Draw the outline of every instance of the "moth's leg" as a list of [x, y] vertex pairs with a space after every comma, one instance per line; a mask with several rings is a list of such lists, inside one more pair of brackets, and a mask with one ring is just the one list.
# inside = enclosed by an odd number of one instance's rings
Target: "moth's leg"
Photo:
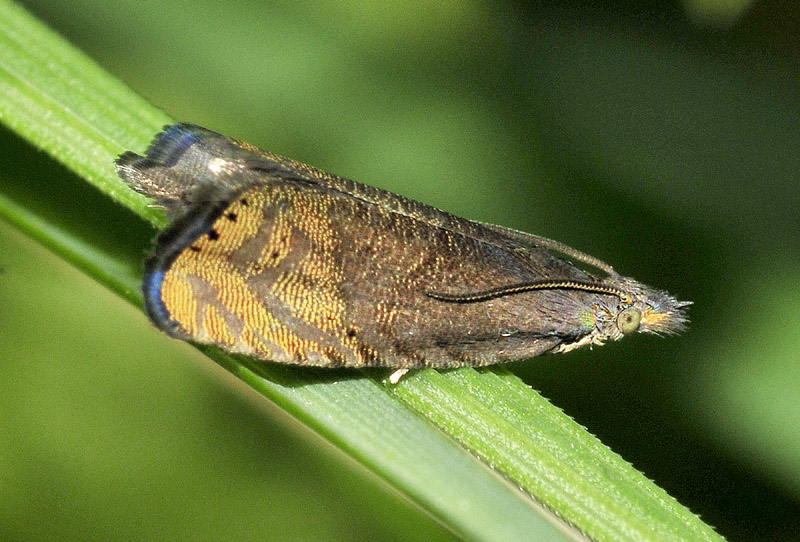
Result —
[[394, 385], [398, 383], [402, 378], [406, 374], [411, 370], [409, 369], [397, 369], [391, 374], [389, 378], [389, 382]]

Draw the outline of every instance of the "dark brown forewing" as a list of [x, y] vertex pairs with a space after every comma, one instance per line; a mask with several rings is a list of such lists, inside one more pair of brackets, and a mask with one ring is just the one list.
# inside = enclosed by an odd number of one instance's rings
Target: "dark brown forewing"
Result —
[[[535, 356], [548, 351], [564, 342], [573, 342], [591, 330], [584, 324], [597, 294], [570, 290], [546, 290], [512, 295], [477, 303], [450, 303], [431, 298], [429, 292], [474, 292], [507, 285], [546, 280], [589, 280], [588, 274], [540, 249], [524, 247], [491, 231], [482, 232], [479, 224], [459, 219], [457, 231], [433, 225], [428, 221], [325, 187], [285, 182], [280, 190], [286, 194], [281, 212], [293, 222], [292, 255], [287, 262], [306, 260], [296, 280], [309, 290], [330, 288], [333, 281], [345, 308], [341, 330], [366, 352], [377, 353], [375, 358], [353, 356], [345, 346], [340, 354], [351, 364], [391, 366], [437, 366], [484, 365]], [[308, 247], [320, 245], [320, 238], [333, 239], [330, 256], [336, 264], [335, 271], [316, 273], [316, 264], [308, 263]], [[420, 203], [414, 213], [441, 213]], [[319, 229], [309, 228], [309, 223], [319, 223]], [[464, 235], [463, 231], [476, 232], [475, 236]]]

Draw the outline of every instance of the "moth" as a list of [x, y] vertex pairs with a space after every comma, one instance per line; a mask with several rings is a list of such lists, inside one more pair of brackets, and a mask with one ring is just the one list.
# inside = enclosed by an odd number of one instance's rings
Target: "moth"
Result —
[[147, 315], [167, 335], [278, 363], [327, 367], [383, 367], [395, 369], [389, 380], [396, 383], [409, 369], [491, 365], [616, 340], [637, 330], [657, 334], [673, 334], [685, 329], [687, 303], [621, 275], [600, 260], [552, 240], [502, 227], [463, 219], [420, 202], [321, 171], [192, 124], [177, 124], [165, 127], [143, 157], [128, 151], [115, 160], [118, 173], [134, 190], [154, 199], [167, 210], [171, 223], [156, 239], [154, 254], [146, 261], [143, 290]]

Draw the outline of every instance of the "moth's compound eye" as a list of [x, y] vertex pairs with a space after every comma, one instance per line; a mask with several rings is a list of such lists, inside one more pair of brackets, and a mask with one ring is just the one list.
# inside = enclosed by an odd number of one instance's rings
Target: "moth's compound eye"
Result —
[[624, 334], [628, 334], [635, 331], [639, 328], [642, 316], [642, 314], [640, 310], [634, 307], [628, 307], [619, 314], [617, 318], [617, 325], [620, 331]]

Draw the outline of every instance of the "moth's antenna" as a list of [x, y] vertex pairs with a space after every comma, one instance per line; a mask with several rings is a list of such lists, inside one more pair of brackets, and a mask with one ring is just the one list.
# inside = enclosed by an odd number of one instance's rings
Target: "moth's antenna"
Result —
[[578, 261], [594, 267], [606, 273], [612, 277], [619, 277], [619, 275], [610, 265], [595, 257], [580, 251], [560, 242], [547, 238], [492, 224], [482, 223], [481, 225], [493, 230], [521, 243], [538, 247], [554, 251]]
[[440, 301], [456, 303], [466, 303], [481, 302], [510, 295], [539, 290], [570, 289], [617, 296], [625, 303], [631, 303], [631, 296], [618, 288], [580, 281], [537, 281], [532, 282], [500, 287], [472, 293], [454, 294], [439, 292], [427, 292], [427, 296]]
[[560, 242], [543, 237], [535, 236], [537, 239], [537, 246], [547, 249], [555, 251], [579, 261], [592, 266], [605, 272], [610, 276], [615, 277], [618, 275], [612, 266], [595, 257], [573, 248]]

